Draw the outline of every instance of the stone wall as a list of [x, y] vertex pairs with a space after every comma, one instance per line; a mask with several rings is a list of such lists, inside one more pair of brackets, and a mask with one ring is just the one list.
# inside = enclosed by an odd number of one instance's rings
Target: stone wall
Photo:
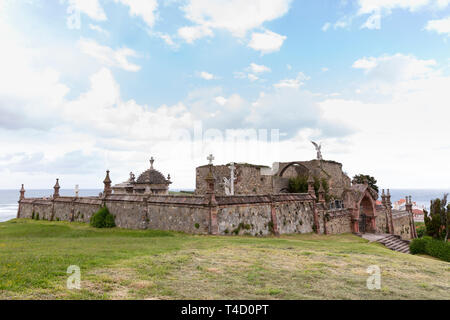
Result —
[[322, 225], [321, 229], [321, 233], [324, 233], [326, 227], [326, 234], [333, 234], [352, 233], [352, 226], [351, 213], [346, 209], [338, 209], [334, 210], [328, 210], [321, 213], [322, 220], [320, 220], [321, 225]]
[[283, 202], [275, 205], [279, 234], [309, 233], [313, 233], [314, 217], [314, 211], [313, 203], [309, 202]]
[[377, 207], [376, 216], [376, 233], [389, 233], [388, 221], [386, 217], [386, 210], [378, 208]]
[[[203, 196], [150, 196], [146, 197], [135, 195], [111, 195], [105, 198], [84, 198], [62, 197], [54, 199], [25, 199], [20, 202], [20, 218], [30, 218], [35, 217], [39, 214], [40, 219], [50, 220], [84, 222], [88, 223], [93, 215], [103, 205], [107, 206], [111, 214], [115, 216], [116, 225], [121, 228], [132, 229], [150, 229], [180, 231], [195, 234], [217, 233], [222, 235], [233, 234], [245, 234], [257, 236], [264, 236], [274, 233], [286, 234], [291, 233], [308, 233], [313, 232], [314, 218], [314, 198], [307, 194], [285, 194], [281, 195], [231, 196], [218, 196], [214, 205], [211, 205], [207, 197]], [[211, 215], [213, 211], [217, 213], [217, 232], [212, 231]]]
[[[23, 218], [30, 218], [39, 216], [40, 220], [53, 220], [83, 222], [88, 223], [93, 215], [102, 205], [106, 205], [111, 213], [115, 216], [116, 225], [121, 228], [132, 229], [152, 229], [178, 231], [194, 234], [214, 234], [227, 235], [238, 234], [242, 235], [265, 236], [272, 234], [310, 233], [315, 231], [315, 211], [317, 211], [319, 233], [333, 234], [352, 233], [352, 220], [350, 211], [346, 209], [326, 210], [324, 204], [315, 204], [315, 198], [307, 194], [270, 194], [268, 195], [216, 196], [213, 202], [206, 196], [167, 196], [111, 195], [105, 198], [89, 197], [82, 198], [64, 197], [53, 199], [25, 199], [20, 201], [18, 217]], [[411, 239], [410, 215], [406, 212], [393, 212], [394, 233], [405, 239]], [[384, 209], [377, 208], [376, 218], [377, 232], [386, 234], [387, 228], [386, 215]]]
[[406, 240], [410, 240], [412, 239], [411, 232], [411, 220], [410, 213], [409, 213], [405, 211], [396, 212], [394, 211], [392, 215], [393, 217], [394, 234], [399, 236], [403, 239]]
[[217, 216], [218, 224], [219, 234], [224, 235], [242, 235], [265, 236], [271, 234], [270, 226], [272, 221], [271, 214], [271, 204], [253, 205], [247, 205], [243, 204], [241, 205], [233, 205], [219, 208]]
[[[235, 195], [244, 195], [269, 194], [273, 193], [272, 177], [270, 176], [261, 175], [261, 169], [264, 166], [260, 166], [245, 164], [235, 164], [236, 168], [235, 172], [236, 178], [234, 186], [235, 190]], [[219, 196], [225, 196], [224, 182], [223, 177], [230, 179], [230, 170], [227, 165], [223, 165], [219, 166], [213, 166], [212, 170], [215, 181], [215, 193]], [[196, 169], [196, 194], [201, 195], [206, 194], [207, 189], [206, 178], [209, 172], [209, 166], [203, 166]]]

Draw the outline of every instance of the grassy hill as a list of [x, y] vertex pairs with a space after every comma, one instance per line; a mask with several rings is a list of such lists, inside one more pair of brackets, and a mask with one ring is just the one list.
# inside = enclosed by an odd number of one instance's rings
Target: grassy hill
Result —
[[[163, 231], [95, 230], [84, 224], [25, 220], [0, 223], [0, 299], [31, 299], [438, 299], [450, 299], [450, 264], [430, 258], [397, 253], [352, 235], [327, 236], [307, 235], [283, 236], [279, 238], [228, 237], [194, 236]], [[366, 286], [367, 275], [366, 270], [369, 265], [378, 265], [382, 271], [382, 291], [369, 291]], [[71, 265], [79, 265], [82, 273], [82, 290], [71, 291], [66, 289], [67, 269]]]

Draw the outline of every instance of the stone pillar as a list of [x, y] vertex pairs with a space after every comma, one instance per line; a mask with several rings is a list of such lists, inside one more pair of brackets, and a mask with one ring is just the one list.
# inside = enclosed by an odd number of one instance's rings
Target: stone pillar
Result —
[[313, 206], [314, 218], [314, 223], [316, 227], [316, 231], [315, 229], [316, 234], [320, 234], [320, 230], [319, 215], [318, 209], [316, 203], [314, 199], [312, 202]]
[[24, 184], [23, 183], [20, 191], [20, 200], [24, 200], [25, 198], [25, 192], [26, 192], [24, 188]]
[[359, 233], [359, 207], [350, 209], [351, 214], [352, 228], [353, 233]]
[[56, 179], [56, 183], [54, 187], [54, 191], [53, 198], [55, 199], [59, 197], [60, 197], [59, 190], [60, 190], [59, 179]]
[[209, 208], [209, 218], [210, 222], [209, 229], [209, 233], [213, 235], [217, 235], [219, 234], [217, 218], [217, 210], [218, 212], [217, 204], [218, 206], [215, 196], [215, 179], [213, 175], [212, 169], [213, 165], [210, 162], [209, 168], [209, 172], [206, 178], [207, 187], [207, 191], [206, 195], [207, 205]]
[[280, 234], [276, 213], [276, 208], [274, 200], [272, 195], [269, 195], [271, 203], [271, 219], [273, 226], [273, 231], [275, 235], [279, 236]]
[[388, 212], [390, 222], [389, 223], [390, 229], [390, 233], [393, 234], [394, 234], [395, 230], [394, 229], [393, 219], [392, 212], [392, 205], [391, 200], [390, 189], [387, 189], [386, 201], [386, 205]]
[[17, 215], [17, 219], [21, 218], [20, 217], [21, 211], [21, 201], [25, 199], [25, 193], [24, 184], [22, 184], [22, 186], [20, 190], [20, 197], [19, 202]]
[[106, 172], [106, 176], [104, 182], [103, 180], [104, 185], [104, 189], [103, 196], [106, 197], [112, 194], [112, 191], [111, 186], [112, 182], [110, 178], [110, 172], [108, 169]]
[[310, 175], [308, 179], [308, 193], [315, 198], [316, 198], [316, 196], [314, 186], [314, 180], [312, 176]]
[[323, 187], [322, 183], [320, 183], [320, 187], [318, 192], [319, 198], [319, 203], [323, 203], [323, 205], [326, 201], [325, 196], [325, 189]]
[[411, 237], [412, 239], [417, 238], [417, 231], [415, 227], [414, 217], [413, 210], [412, 197], [410, 196], [406, 196], [406, 211], [409, 212], [410, 216], [410, 221]]

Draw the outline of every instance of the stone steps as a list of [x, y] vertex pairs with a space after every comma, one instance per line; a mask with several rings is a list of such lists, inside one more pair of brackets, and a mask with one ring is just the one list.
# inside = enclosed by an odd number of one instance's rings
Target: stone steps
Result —
[[395, 251], [408, 254], [410, 253], [409, 245], [409, 241], [403, 240], [402, 240], [400, 236], [392, 235], [390, 235], [377, 241], [378, 242], [384, 245], [389, 249]]

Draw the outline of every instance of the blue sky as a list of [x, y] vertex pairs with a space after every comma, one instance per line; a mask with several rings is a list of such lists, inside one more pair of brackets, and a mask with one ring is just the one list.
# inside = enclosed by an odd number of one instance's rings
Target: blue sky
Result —
[[[264, 0], [243, 1], [195, 0], [140, 1], [120, 0], [0, 0], [0, 34], [3, 41], [0, 66], [4, 72], [0, 77], [0, 145], [4, 151], [0, 157], [0, 188], [15, 188], [23, 182], [33, 188], [49, 187], [57, 176], [70, 188], [77, 184], [86, 187], [99, 187], [105, 170], [112, 169], [114, 183], [125, 179], [131, 169], [137, 173], [146, 168], [151, 155], [157, 158], [157, 167], [174, 178], [174, 188], [193, 188], [195, 178], [194, 167], [204, 164], [207, 153], [215, 153], [218, 162], [254, 162], [270, 165], [276, 161], [313, 159], [315, 152], [309, 140], [321, 141], [324, 145], [324, 157], [342, 162], [348, 174], [367, 173], [375, 175], [383, 186], [415, 188], [450, 188], [449, 165], [450, 148], [448, 122], [450, 75], [450, 0], [361, 0], [347, 1], [325, 0], [316, 1]], [[239, 134], [262, 130], [282, 132], [279, 141], [253, 141], [242, 143], [219, 140], [229, 133]], [[201, 137], [193, 135], [200, 125], [204, 131]]]

